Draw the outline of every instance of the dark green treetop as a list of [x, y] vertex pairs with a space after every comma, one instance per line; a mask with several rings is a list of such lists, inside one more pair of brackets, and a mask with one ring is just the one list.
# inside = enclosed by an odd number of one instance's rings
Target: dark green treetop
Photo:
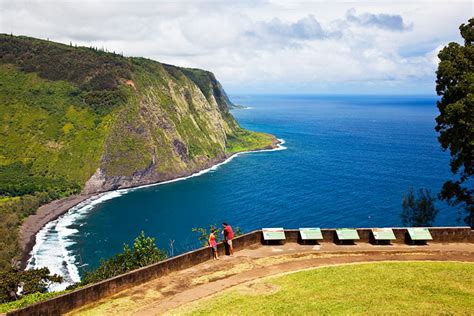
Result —
[[452, 173], [456, 175], [456, 179], [445, 182], [440, 194], [440, 198], [447, 201], [450, 205], [463, 207], [468, 212], [464, 222], [474, 228], [474, 202], [473, 198], [474, 190], [473, 166], [474, 162], [474, 35], [474, 18], [471, 18], [467, 24], [462, 24], [459, 29], [464, 41], [464, 45], [452, 42], [442, 49], [438, 55], [440, 60], [437, 71], [436, 90], [441, 99], [437, 103], [440, 114], [436, 119], [436, 131], [440, 133], [438, 139], [444, 151], [449, 149], [451, 156], [450, 164]]
[[423, 227], [432, 226], [438, 212], [434, 205], [435, 199], [431, 194], [430, 190], [420, 189], [416, 197], [412, 188], [410, 188], [407, 195], [404, 197], [402, 205], [403, 210], [401, 214], [402, 223], [406, 226], [419, 227]]

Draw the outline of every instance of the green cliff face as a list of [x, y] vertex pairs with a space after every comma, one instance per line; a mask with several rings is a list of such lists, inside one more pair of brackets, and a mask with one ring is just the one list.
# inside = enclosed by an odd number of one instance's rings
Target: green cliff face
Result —
[[128, 58], [90, 48], [76, 47], [24, 37], [0, 35], [0, 187], [0, 196], [9, 197], [51, 190], [63, 196], [81, 191], [89, 193], [156, 182], [190, 174], [213, 164], [235, 152], [275, 146], [275, 138], [270, 135], [243, 130], [229, 112], [230, 100], [212, 73], [202, 70], [177, 67], [142, 58]]

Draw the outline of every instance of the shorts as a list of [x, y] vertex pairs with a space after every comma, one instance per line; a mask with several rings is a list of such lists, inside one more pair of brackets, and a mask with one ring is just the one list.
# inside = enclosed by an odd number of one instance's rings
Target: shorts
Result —
[[217, 245], [213, 246], [211, 246], [213, 252], [217, 252]]
[[229, 246], [232, 247], [232, 240], [231, 239], [226, 241]]

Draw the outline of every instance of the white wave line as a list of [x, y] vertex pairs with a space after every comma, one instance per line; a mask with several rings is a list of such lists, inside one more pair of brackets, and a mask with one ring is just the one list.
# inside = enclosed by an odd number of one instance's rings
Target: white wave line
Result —
[[80, 276], [78, 268], [78, 263], [76, 259], [67, 248], [74, 243], [70, 237], [79, 232], [75, 229], [68, 228], [77, 220], [83, 218], [97, 205], [111, 199], [119, 197], [129, 192], [149, 187], [167, 184], [185, 180], [205, 174], [216, 170], [221, 166], [230, 162], [236, 157], [247, 154], [254, 153], [276, 151], [288, 149], [282, 145], [286, 143], [283, 139], [278, 139], [279, 143], [276, 148], [251, 151], [247, 151], [236, 153], [229, 157], [224, 161], [213, 166], [195, 173], [191, 175], [157, 183], [150, 184], [129, 188], [116, 190], [98, 194], [93, 196], [71, 208], [64, 214], [55, 220], [48, 223], [36, 234], [35, 244], [30, 253], [30, 258], [27, 263], [27, 269], [37, 268], [45, 266], [53, 273], [63, 276], [64, 282], [60, 284], [52, 284], [49, 288], [50, 291], [58, 291], [63, 290], [69, 285], [80, 281]]

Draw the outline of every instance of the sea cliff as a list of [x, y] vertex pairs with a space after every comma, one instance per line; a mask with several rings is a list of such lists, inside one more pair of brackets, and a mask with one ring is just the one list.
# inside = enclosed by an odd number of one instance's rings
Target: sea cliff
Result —
[[[228, 110], [233, 105], [221, 85], [212, 73], [204, 70], [178, 67], [143, 58], [129, 57], [95, 48], [79, 47], [30, 38], [0, 34], [0, 113], [2, 145], [0, 149], [0, 195], [5, 199], [0, 205], [16, 223], [24, 222], [22, 218], [31, 214], [31, 209], [25, 210], [17, 205], [26, 195], [38, 200], [38, 193], [43, 194], [35, 205], [75, 195], [80, 198], [105, 191], [159, 182], [189, 175], [220, 162], [236, 152], [276, 147], [278, 143], [274, 136], [242, 129]], [[25, 222], [33, 223], [34, 229], [22, 229], [21, 246], [24, 252], [42, 222], [33, 217]], [[58, 216], [57, 201], [53, 216], [43, 217], [43, 221]]]

